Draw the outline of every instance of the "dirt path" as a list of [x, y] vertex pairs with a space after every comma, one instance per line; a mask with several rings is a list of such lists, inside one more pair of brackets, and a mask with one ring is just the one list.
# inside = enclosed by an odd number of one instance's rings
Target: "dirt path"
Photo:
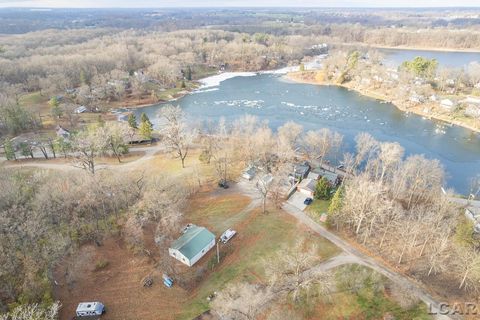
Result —
[[[343, 250], [347, 255], [340, 256], [336, 259], [333, 258], [326, 262], [333, 266], [332, 267], [347, 263], [357, 263], [368, 267], [382, 274], [397, 284], [407, 289], [411, 292], [426, 304], [431, 307], [432, 312], [440, 310], [439, 301], [437, 301], [423, 289], [421, 285], [406, 277], [396, 272], [391, 270], [387, 267], [374, 259], [364, 254], [353, 247], [347, 242], [323, 227], [314, 221], [303, 212], [292, 206], [287, 203], [282, 207], [285, 211], [296, 218], [301, 222], [306, 225], [318, 234], [327, 239]], [[443, 320], [446, 319], [461, 319], [461, 317], [455, 316], [438, 315], [434, 318]], [[316, 267], [322, 268], [321, 265]]]
[[[137, 159], [124, 163], [112, 164], [114, 165], [106, 164], [99, 164], [95, 166], [95, 170], [98, 171], [108, 169], [119, 170], [117, 169], [126, 170], [124, 169], [130, 170], [137, 167], [143, 163], [150, 160], [154, 157], [157, 152], [161, 152], [166, 150], [164, 146], [160, 145], [153, 145], [155, 146], [140, 147], [132, 148], [132, 152], [133, 151], [145, 152], [143, 156]], [[44, 169], [49, 169], [67, 171], [82, 169], [71, 164], [67, 163], [56, 163], [34, 162], [29, 162], [27, 163], [18, 163], [8, 164], [3, 167], [8, 168], [13, 168], [32, 167]]]

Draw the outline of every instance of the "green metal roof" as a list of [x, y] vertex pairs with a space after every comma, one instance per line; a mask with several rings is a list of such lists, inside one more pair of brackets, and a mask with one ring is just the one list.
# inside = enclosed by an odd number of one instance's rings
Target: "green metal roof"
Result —
[[177, 250], [190, 260], [204, 249], [211, 241], [215, 239], [215, 235], [205, 228], [194, 225], [192, 225], [183, 235], [172, 243], [171, 248]]

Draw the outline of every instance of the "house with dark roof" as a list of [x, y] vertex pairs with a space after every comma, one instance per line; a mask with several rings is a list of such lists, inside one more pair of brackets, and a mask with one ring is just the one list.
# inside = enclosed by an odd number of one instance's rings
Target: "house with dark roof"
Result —
[[308, 162], [307, 161], [303, 161], [305, 162], [299, 163], [294, 165], [294, 178], [298, 180], [300, 180], [307, 177], [308, 173], [309, 173], [311, 168]]
[[66, 129], [59, 125], [58, 125], [56, 129], [56, 135], [59, 137], [64, 137], [62, 138], [68, 139], [70, 136], [70, 131]]
[[215, 235], [204, 227], [197, 226], [192, 224], [188, 226], [182, 236], [173, 242], [169, 249], [169, 255], [189, 266], [192, 266], [206, 254], [215, 244]]
[[321, 168], [318, 168], [312, 171], [319, 176], [319, 180], [321, 177], [325, 177], [328, 181], [332, 187], [336, 187], [340, 182], [340, 179], [338, 174]]

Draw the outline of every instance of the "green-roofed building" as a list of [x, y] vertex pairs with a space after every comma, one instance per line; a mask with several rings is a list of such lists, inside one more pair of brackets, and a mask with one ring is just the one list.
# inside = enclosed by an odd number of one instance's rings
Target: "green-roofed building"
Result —
[[194, 225], [190, 225], [186, 230], [182, 236], [173, 242], [169, 249], [169, 255], [189, 266], [192, 266], [212, 248], [215, 244], [215, 235], [205, 228]]

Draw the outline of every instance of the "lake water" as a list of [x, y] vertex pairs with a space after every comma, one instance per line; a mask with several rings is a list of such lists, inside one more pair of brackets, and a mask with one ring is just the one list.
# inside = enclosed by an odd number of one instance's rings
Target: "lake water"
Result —
[[[173, 103], [181, 106], [191, 120], [217, 120], [223, 117], [230, 122], [246, 114], [256, 115], [260, 120], [268, 120], [270, 126], [274, 129], [291, 120], [303, 125], [306, 130], [327, 127], [344, 134], [346, 145], [343, 151], [352, 151], [354, 147], [354, 137], [360, 132], [368, 132], [380, 141], [398, 141], [405, 149], [407, 154], [423, 154], [427, 157], [439, 159], [446, 168], [448, 186], [461, 193], [468, 193], [472, 177], [480, 173], [480, 135], [461, 127], [449, 126], [414, 115], [402, 112], [392, 105], [369, 98], [343, 88], [293, 83], [284, 80], [281, 75], [267, 74], [246, 77], [236, 77], [221, 82], [219, 86], [204, 89], [186, 96]], [[162, 104], [136, 110], [137, 119], [141, 112], [146, 112], [154, 123], [158, 123], [158, 112]]]
[[394, 67], [401, 65], [405, 61], [411, 60], [418, 56], [420, 56], [431, 59], [435, 58], [439, 62], [439, 66], [442, 66], [452, 68], [461, 68], [466, 66], [473, 61], [480, 62], [480, 53], [472, 52], [447, 52], [439, 51], [417, 50], [382, 49], [378, 49], [384, 55], [387, 65]]

